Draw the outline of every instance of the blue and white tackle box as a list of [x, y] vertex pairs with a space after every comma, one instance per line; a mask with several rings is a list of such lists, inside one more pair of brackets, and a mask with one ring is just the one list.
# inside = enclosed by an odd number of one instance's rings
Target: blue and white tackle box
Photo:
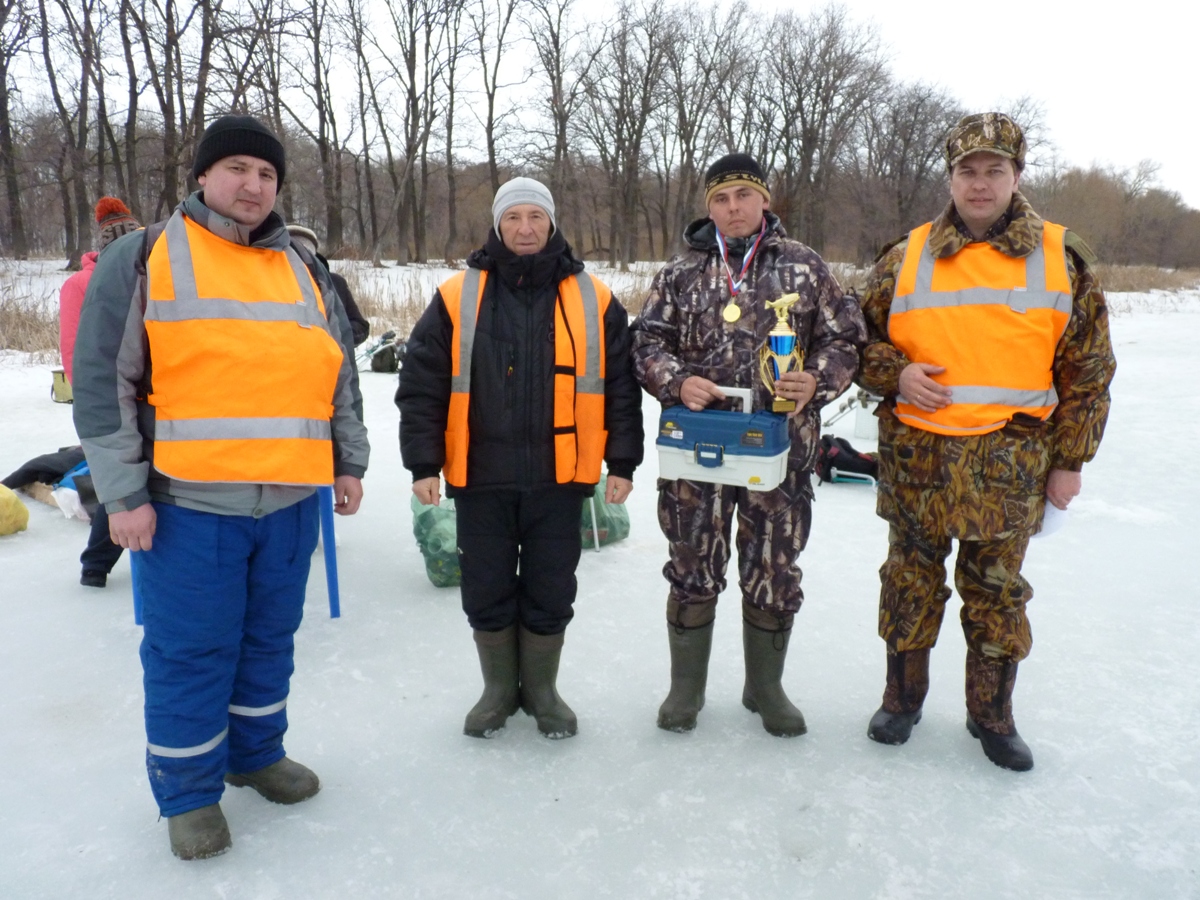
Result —
[[[656, 443], [659, 457], [659, 477], [739, 486], [755, 491], [768, 491], [779, 485], [785, 477], [790, 443], [787, 417], [769, 412], [737, 412], [713, 409], [693, 411], [681, 404], [662, 411]], [[726, 396], [740, 398], [743, 410], [751, 410], [752, 391], [748, 389], [719, 387]]]

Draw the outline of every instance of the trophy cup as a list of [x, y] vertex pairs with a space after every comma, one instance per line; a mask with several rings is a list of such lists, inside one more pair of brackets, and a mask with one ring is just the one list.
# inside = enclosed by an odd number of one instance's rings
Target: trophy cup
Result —
[[[765, 305], [776, 313], [777, 320], [769, 334], [767, 341], [760, 349], [760, 375], [763, 382], [774, 396], [775, 383], [783, 373], [803, 367], [803, 351], [798, 347], [797, 336], [787, 321], [788, 311], [800, 299], [798, 293], [789, 293], [774, 301], [768, 301]], [[775, 413], [785, 414], [793, 411], [797, 405], [794, 400], [773, 396], [771, 411]]]

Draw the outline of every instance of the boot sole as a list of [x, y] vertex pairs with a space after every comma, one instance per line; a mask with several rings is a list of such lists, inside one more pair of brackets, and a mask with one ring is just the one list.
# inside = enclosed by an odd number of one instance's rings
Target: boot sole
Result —
[[675, 733], [689, 733], [695, 730], [697, 723], [697, 719], [681, 722], [664, 722], [662, 718], [658, 718], [657, 727], [662, 730]]

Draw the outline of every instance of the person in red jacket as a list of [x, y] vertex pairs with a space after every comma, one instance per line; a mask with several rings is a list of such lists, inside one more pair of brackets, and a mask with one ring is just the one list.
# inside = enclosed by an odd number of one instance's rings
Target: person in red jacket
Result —
[[[84, 253], [81, 259], [81, 270], [69, 277], [60, 290], [60, 355], [67, 382], [72, 382], [74, 347], [84, 297], [100, 252], [117, 238], [142, 227], [123, 201], [115, 197], [107, 196], [100, 198], [95, 207], [95, 216], [99, 229], [98, 250]], [[101, 588], [106, 586], [107, 576], [121, 556], [122, 548], [111, 540], [107, 512], [101, 503], [92, 518], [88, 543], [80, 559], [82, 569], [80, 583], [85, 586]]]
[[95, 207], [95, 215], [99, 230], [98, 250], [84, 253], [81, 259], [81, 269], [68, 278], [60, 290], [60, 356], [67, 381], [72, 382], [74, 344], [85, 294], [100, 251], [117, 238], [142, 227], [123, 201], [115, 197], [108, 196], [100, 198]]

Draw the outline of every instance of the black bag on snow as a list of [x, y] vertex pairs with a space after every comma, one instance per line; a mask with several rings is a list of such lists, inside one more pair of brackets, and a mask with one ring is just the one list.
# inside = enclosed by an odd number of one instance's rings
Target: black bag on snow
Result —
[[878, 460], [875, 455], [858, 451], [846, 439], [826, 434], [821, 436], [821, 442], [815, 466], [815, 470], [821, 483], [835, 481], [834, 469], [841, 473], [845, 473], [868, 476], [872, 479], [878, 479]]

